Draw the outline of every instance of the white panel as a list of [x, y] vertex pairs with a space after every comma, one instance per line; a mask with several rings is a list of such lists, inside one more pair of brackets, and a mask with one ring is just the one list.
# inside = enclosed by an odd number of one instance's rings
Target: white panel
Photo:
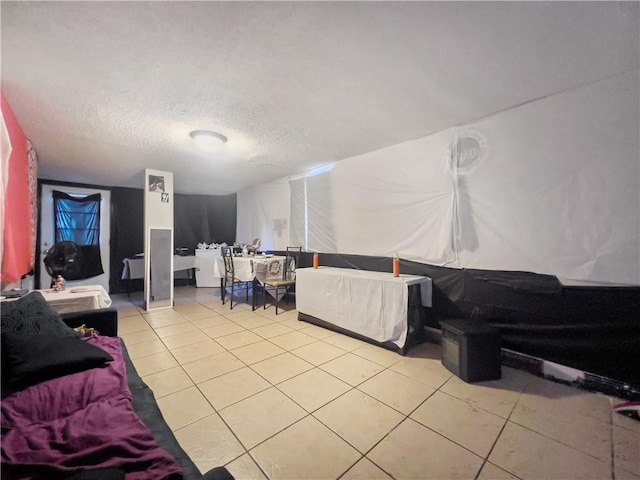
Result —
[[256, 238], [261, 238], [261, 250], [285, 250], [289, 244], [289, 227], [290, 201], [291, 195], [289, 185], [285, 178], [277, 181], [261, 184], [238, 193], [237, 200], [238, 209], [237, 218], [237, 241], [249, 244]]
[[[174, 288], [174, 271], [173, 267], [174, 257], [174, 210], [173, 173], [164, 171], [146, 169], [144, 173], [144, 188], [145, 258], [144, 294], [146, 311], [158, 308], [169, 308], [173, 306]], [[166, 231], [170, 232], [169, 244], [160, 253], [152, 251], [151, 245], [155, 243], [153, 231], [163, 236]], [[153, 279], [153, 286], [151, 275], [152, 268], [161, 269], [162, 277]], [[161, 298], [156, 299], [153, 290], [154, 286], [162, 292]]]
[[535, 102], [488, 118], [466, 128], [482, 132], [490, 142], [487, 160], [465, 177], [460, 189], [460, 210], [468, 213], [461, 216], [461, 249], [459, 253], [462, 266], [474, 268], [524, 270], [576, 279], [609, 282], [640, 283], [640, 178], [638, 74], [634, 72]]

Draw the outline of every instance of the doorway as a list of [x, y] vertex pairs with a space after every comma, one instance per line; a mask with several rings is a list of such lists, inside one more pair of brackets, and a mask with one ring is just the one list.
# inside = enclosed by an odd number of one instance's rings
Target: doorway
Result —
[[110, 191], [97, 189], [46, 184], [42, 183], [40, 210], [39, 267], [39, 288], [44, 289], [49, 288], [51, 279], [45, 269], [43, 260], [50, 247], [55, 244], [55, 224], [53, 190], [61, 191], [70, 195], [92, 195], [97, 193], [101, 194], [100, 217], [100, 254], [104, 273], [96, 276], [81, 280], [67, 281], [67, 286], [100, 285], [109, 293], [110, 262]]

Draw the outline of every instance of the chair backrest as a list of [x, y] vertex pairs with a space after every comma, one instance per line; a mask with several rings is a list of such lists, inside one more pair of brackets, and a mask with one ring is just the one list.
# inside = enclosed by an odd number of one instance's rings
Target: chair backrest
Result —
[[222, 256], [224, 261], [225, 273], [225, 277], [233, 279], [234, 277], [234, 268], [232, 252], [232, 247], [222, 247]]
[[300, 256], [302, 251], [302, 247], [290, 247], [288, 246], [286, 250], [286, 254], [284, 278], [292, 280], [295, 279], [295, 270], [299, 264]]

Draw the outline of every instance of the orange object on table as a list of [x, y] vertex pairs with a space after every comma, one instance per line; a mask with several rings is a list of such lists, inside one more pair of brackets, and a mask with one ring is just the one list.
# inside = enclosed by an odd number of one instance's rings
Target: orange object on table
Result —
[[318, 268], [319, 264], [319, 257], [318, 253], [314, 253], [313, 258], [313, 268], [316, 269]]
[[400, 270], [399, 258], [395, 257], [393, 259], [393, 276], [395, 277], [399, 277], [399, 268]]

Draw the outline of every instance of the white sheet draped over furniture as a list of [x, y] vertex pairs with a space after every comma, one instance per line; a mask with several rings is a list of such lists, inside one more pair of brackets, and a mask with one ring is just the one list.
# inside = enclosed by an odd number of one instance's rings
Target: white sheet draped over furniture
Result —
[[60, 313], [107, 308], [112, 304], [112, 300], [104, 288], [100, 285], [85, 285], [87, 286], [69, 287], [63, 291], [45, 290], [39, 290], [47, 302], [51, 305], [53, 309]]
[[402, 274], [394, 278], [391, 272], [379, 272], [329, 267], [321, 267], [317, 269], [309, 268], [297, 269], [296, 288], [296, 307], [299, 313], [303, 313], [379, 342], [392, 342], [402, 350], [406, 342], [408, 328], [409, 286], [419, 284], [421, 288], [422, 305], [431, 307], [432, 289], [431, 279], [423, 276]]
[[221, 249], [195, 249], [196, 263], [196, 287], [219, 287], [221, 277], [224, 277], [224, 268], [220, 269], [218, 259], [221, 258]]
[[[123, 259], [124, 268], [121, 279], [125, 280], [138, 279], [144, 278], [144, 257], [138, 258], [127, 258]], [[199, 259], [195, 256], [186, 256], [174, 255], [174, 271], [188, 270], [194, 268], [199, 268]]]

